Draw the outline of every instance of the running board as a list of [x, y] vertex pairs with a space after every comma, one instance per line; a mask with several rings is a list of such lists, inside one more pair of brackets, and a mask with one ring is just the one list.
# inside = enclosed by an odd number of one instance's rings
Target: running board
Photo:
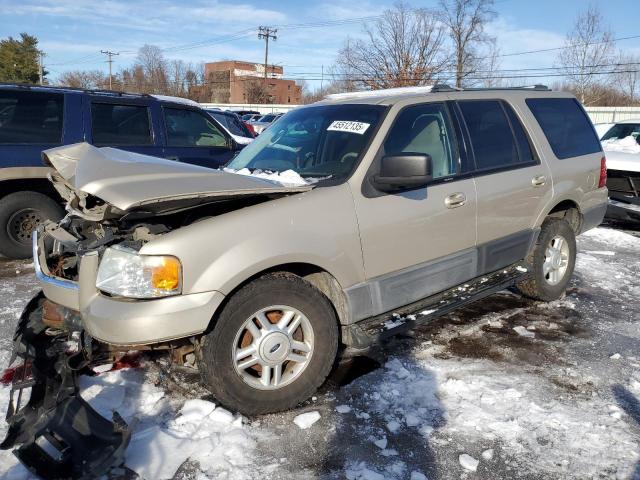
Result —
[[466, 305], [510, 287], [530, 276], [531, 267], [526, 261], [521, 261], [499, 270], [395, 310], [364, 320], [352, 325], [346, 325], [342, 327], [343, 340], [348, 346], [349, 350], [364, 350], [381, 340], [424, 324]]

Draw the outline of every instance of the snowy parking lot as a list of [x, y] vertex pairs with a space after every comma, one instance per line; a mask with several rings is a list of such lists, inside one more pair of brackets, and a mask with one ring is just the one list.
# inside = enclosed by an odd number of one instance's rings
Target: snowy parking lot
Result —
[[[313, 400], [291, 412], [244, 419], [218, 405], [197, 382], [197, 372], [181, 367], [170, 367], [163, 358], [142, 360], [141, 368], [119, 370], [82, 378], [83, 397], [108, 418], [115, 409], [135, 427], [125, 467], [110, 471], [109, 478], [187, 479], [321, 478], [336, 479], [506, 479], [605, 478], [640, 479], [640, 234], [632, 231], [601, 227], [580, 237], [576, 273], [565, 298], [549, 304], [530, 301], [505, 291], [389, 341], [369, 356], [343, 362]], [[13, 330], [21, 310], [37, 288], [29, 262], [0, 261], [0, 340], [2, 365], [8, 361]], [[27, 479], [29, 474], [9, 452], [0, 452], [0, 477]], [[0, 388], [0, 408], [6, 409], [8, 387]]]

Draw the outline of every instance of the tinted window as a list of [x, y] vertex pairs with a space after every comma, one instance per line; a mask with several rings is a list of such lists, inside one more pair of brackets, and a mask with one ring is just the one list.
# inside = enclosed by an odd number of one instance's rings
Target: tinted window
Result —
[[215, 111], [208, 111], [212, 117], [218, 121], [222, 126], [226, 127], [229, 132], [235, 135], [246, 137], [251, 137], [248, 131], [238, 116], [234, 114], [223, 113]]
[[458, 102], [461, 110], [469, 133], [477, 169], [482, 170], [498, 168], [519, 164], [518, 149], [511, 130], [510, 124], [499, 101], [483, 101], [464, 101]]
[[92, 133], [93, 143], [97, 145], [151, 145], [152, 141], [148, 111], [146, 106], [93, 103], [91, 107], [92, 121]]
[[389, 155], [407, 153], [429, 154], [432, 158], [433, 174], [434, 178], [450, 176], [457, 172], [457, 158], [452, 147], [456, 143], [452, 136], [452, 128], [446, 108], [443, 104], [425, 104], [406, 108], [398, 116], [384, 144], [384, 154]]
[[556, 157], [561, 159], [593, 153], [601, 151], [601, 146], [590, 121], [576, 99], [569, 98], [538, 98], [525, 100], [540, 125]]
[[524, 162], [528, 163], [537, 161], [533, 153], [531, 145], [528, 137], [521, 122], [510, 105], [503, 103], [511, 124], [512, 130], [516, 140], [519, 158], [520, 162]]
[[192, 147], [197, 146], [227, 146], [227, 140], [223, 133], [203, 114], [197, 111], [185, 109], [168, 108], [164, 108], [164, 115], [167, 133], [168, 146]]
[[63, 106], [63, 94], [36, 92], [28, 92], [0, 91], [0, 144], [56, 144], [62, 142]]

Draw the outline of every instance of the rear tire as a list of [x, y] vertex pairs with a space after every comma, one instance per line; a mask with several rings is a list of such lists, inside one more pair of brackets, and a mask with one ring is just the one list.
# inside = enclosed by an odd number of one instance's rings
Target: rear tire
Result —
[[571, 278], [575, 267], [576, 249], [575, 233], [569, 224], [565, 220], [553, 218], [547, 218], [543, 224], [533, 252], [528, 259], [533, 267], [532, 277], [516, 285], [518, 290], [524, 295], [533, 299], [545, 301], [552, 301], [561, 297], [565, 292], [567, 285]]
[[13, 259], [29, 258], [32, 254], [31, 237], [33, 229], [40, 223], [48, 219], [58, 221], [64, 214], [64, 210], [51, 198], [41, 193], [30, 191], [23, 191], [7, 195], [0, 200], [0, 254]]
[[198, 361], [203, 380], [218, 401], [228, 407], [247, 415], [270, 413], [290, 409], [307, 399], [317, 390], [327, 377], [336, 359], [339, 337], [338, 322], [332, 306], [328, 299], [312, 285], [296, 275], [285, 273], [273, 273], [259, 278], [243, 287], [231, 297], [219, 316], [212, 330], [204, 335], [198, 349]]

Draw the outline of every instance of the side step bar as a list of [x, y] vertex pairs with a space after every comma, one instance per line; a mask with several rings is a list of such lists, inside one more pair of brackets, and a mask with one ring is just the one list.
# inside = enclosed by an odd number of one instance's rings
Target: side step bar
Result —
[[530, 276], [531, 267], [526, 261], [521, 261], [499, 270], [488, 274], [474, 280], [457, 286], [440, 293], [413, 303], [407, 306], [364, 320], [352, 325], [342, 326], [342, 337], [351, 350], [365, 350], [379, 341], [433, 320], [459, 308], [512, 286], [517, 282], [524, 280]]

